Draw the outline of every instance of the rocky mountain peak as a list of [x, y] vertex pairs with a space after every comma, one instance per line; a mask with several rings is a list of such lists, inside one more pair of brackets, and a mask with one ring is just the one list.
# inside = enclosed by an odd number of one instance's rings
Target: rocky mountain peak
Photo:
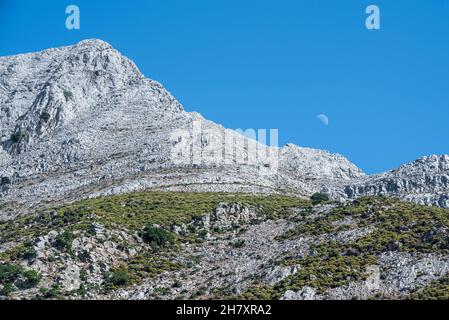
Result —
[[100, 39], [96, 39], [92, 38], [94, 39], [86, 39], [81, 41], [77, 43], [74, 47], [82, 48], [86, 48], [90, 50], [101, 50], [110, 49], [114, 50], [112, 46], [108, 43], [105, 41]]
[[[103, 41], [92, 39], [69, 46], [32, 53], [0, 58], [0, 177], [7, 177], [8, 184], [0, 186], [0, 219], [9, 218], [37, 207], [64, 203], [84, 198], [124, 193], [148, 189], [215, 192], [286, 193], [305, 197], [325, 189], [337, 197], [352, 198], [369, 194], [393, 195], [419, 202], [444, 206], [449, 185], [448, 156], [429, 156], [382, 175], [368, 176], [342, 155], [289, 144], [282, 148], [268, 147], [269, 153], [280, 157], [275, 159], [240, 162], [236, 158], [249, 160], [248, 150], [227, 149], [222, 137], [228, 135], [235, 140], [242, 135], [203, 118], [199, 113], [187, 113], [176, 99], [158, 82], [145, 78], [134, 63]], [[195, 121], [203, 131], [198, 136], [191, 132]], [[183, 159], [182, 163], [174, 161], [173, 156]], [[214, 133], [207, 137], [205, 131]]]
[[338, 154], [334, 154], [324, 150], [306, 148], [300, 147], [290, 143], [281, 149], [282, 161], [283, 169], [293, 175], [298, 179], [302, 179], [307, 181], [314, 180], [346, 181], [351, 179], [365, 176], [364, 172], [342, 155]]
[[444, 172], [449, 171], [449, 155], [432, 155], [426, 156], [420, 158], [415, 161], [408, 164], [402, 166], [395, 171], [408, 171], [412, 172], [416, 169], [420, 171], [428, 171], [433, 173], [438, 172]]
[[58, 128], [87, 112], [89, 108], [94, 108], [101, 102], [126, 88], [141, 85], [146, 81], [134, 63], [122, 55], [105, 42], [100, 40], [87, 40], [71, 46], [47, 50], [33, 54], [26, 54], [0, 59], [0, 97], [1, 111], [0, 115], [1, 143], [4, 149], [9, 153], [17, 154], [22, 152], [41, 138], [49, 135]]
[[344, 188], [344, 197], [354, 198], [367, 195], [373, 195], [394, 196], [421, 204], [430, 205], [434, 205], [442, 207], [449, 207], [449, 155], [433, 155], [426, 156], [388, 172], [376, 175], [367, 176], [353, 181]]

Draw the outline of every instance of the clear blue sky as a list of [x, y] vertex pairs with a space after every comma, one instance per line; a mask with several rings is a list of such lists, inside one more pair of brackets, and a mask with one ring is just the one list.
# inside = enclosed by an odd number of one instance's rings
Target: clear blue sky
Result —
[[[369, 1], [301, 0], [282, 1], [202, 0], [64, 1], [0, 0], [0, 55], [8, 55], [75, 43], [85, 38], [101, 38], [135, 61], [146, 76], [159, 81], [180, 100], [188, 111], [198, 111], [208, 118], [231, 128], [279, 128], [280, 144], [291, 142], [299, 145], [325, 149], [343, 154], [369, 173], [384, 171], [427, 154], [449, 154], [449, 0], [375, 0]], [[81, 9], [81, 31], [68, 31], [65, 27], [65, 7], [76, 3]], [[365, 7], [374, 3], [381, 8], [381, 31], [370, 31], [365, 28]], [[325, 114], [331, 119], [328, 127], [317, 120], [317, 114]]]

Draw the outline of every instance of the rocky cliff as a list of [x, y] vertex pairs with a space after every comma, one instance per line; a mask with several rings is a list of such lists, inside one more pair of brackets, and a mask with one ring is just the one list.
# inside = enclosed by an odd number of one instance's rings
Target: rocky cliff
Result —
[[448, 208], [449, 206], [449, 155], [438, 156], [434, 155], [421, 158], [411, 163], [404, 165], [397, 169], [383, 174], [370, 176], [360, 179], [356, 179], [344, 188], [343, 197], [354, 198], [366, 195], [373, 195], [394, 196], [421, 204], [438, 206]]

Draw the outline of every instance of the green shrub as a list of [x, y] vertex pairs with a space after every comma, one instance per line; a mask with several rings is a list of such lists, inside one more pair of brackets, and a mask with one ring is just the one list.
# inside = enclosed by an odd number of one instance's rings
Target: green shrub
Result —
[[24, 271], [22, 275], [24, 276], [26, 280], [29, 285], [36, 286], [40, 281], [42, 277], [39, 273], [33, 270], [26, 270], [28, 271]]
[[36, 251], [31, 243], [26, 243], [25, 245], [21, 246], [19, 246], [19, 251], [12, 257], [15, 258], [16, 258], [28, 260], [32, 260], [37, 257], [37, 253]]
[[143, 240], [147, 243], [153, 245], [162, 246], [168, 244], [173, 244], [175, 241], [175, 237], [172, 233], [165, 230], [161, 228], [148, 225], [143, 231], [142, 236]]
[[91, 224], [87, 227], [86, 232], [86, 236], [91, 237], [97, 236], [96, 235], [97, 233], [96, 228], [94, 224]]
[[330, 198], [329, 194], [322, 192], [318, 193], [316, 193], [311, 196], [311, 200], [313, 204], [317, 204], [329, 201], [330, 199]]
[[153, 278], [162, 273], [170, 271], [178, 271], [184, 267], [182, 264], [173, 262], [166, 258], [161, 255], [150, 252], [146, 252], [136, 256], [127, 262], [128, 271], [131, 277], [132, 281], [140, 281], [146, 279]]
[[87, 273], [86, 268], [85, 270], [84, 268], [80, 270], [80, 279], [82, 282], [86, 282], [88, 278], [88, 271]]
[[[41, 275], [37, 272], [33, 270], [25, 270], [21, 266], [13, 264], [2, 264], [0, 267], [0, 284], [3, 285], [3, 289], [10, 293], [14, 282], [22, 277], [25, 278], [27, 285], [34, 286], [38, 284], [41, 279]], [[4, 291], [2, 295], [7, 295]]]
[[4, 284], [14, 282], [17, 278], [23, 271], [22, 267], [12, 264], [3, 264], [1, 265], [0, 266], [0, 284]]
[[23, 258], [27, 260], [34, 260], [32, 259], [36, 258], [37, 254], [36, 250], [32, 247], [26, 247], [22, 254]]
[[43, 298], [45, 299], [49, 299], [56, 298], [61, 294], [59, 286], [55, 284], [50, 288], [40, 288], [40, 293], [41, 293]]
[[11, 179], [8, 177], [2, 177], [0, 181], [0, 185], [7, 185], [11, 184]]
[[171, 291], [170, 288], [158, 287], [159, 288], [155, 288], [154, 292], [159, 296], [164, 296], [170, 294]]
[[111, 273], [109, 281], [110, 281], [110, 283], [116, 286], [123, 286], [127, 285], [130, 281], [130, 277], [128, 271], [124, 268], [118, 268]]
[[188, 262], [188, 266], [191, 267], [191, 266], [200, 264], [203, 257], [202, 255], [189, 255], [187, 258]]
[[64, 91], [63, 93], [66, 100], [67, 103], [70, 99], [74, 98], [73, 97], [73, 93], [69, 91]]
[[44, 122], [48, 122], [50, 120], [51, 116], [48, 112], [44, 112], [40, 115], [40, 119], [44, 121]]
[[238, 240], [231, 244], [233, 246], [231, 247], [237, 248], [241, 248], [245, 246], [245, 240], [241, 239]]
[[433, 282], [429, 285], [422, 289], [418, 289], [411, 293], [408, 298], [411, 300], [440, 300], [449, 301], [449, 276], [446, 276], [440, 279]]
[[5, 283], [0, 291], [0, 296], [9, 296], [14, 290], [14, 288], [12, 284], [10, 283]]
[[73, 241], [75, 238], [75, 237], [72, 232], [66, 230], [62, 233], [58, 235], [55, 239], [55, 241], [54, 246], [59, 249], [61, 250], [70, 251], [72, 246]]

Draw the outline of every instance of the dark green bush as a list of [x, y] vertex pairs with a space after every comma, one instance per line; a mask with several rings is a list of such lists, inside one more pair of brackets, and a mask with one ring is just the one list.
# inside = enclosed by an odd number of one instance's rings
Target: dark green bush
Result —
[[232, 242], [232, 247], [237, 248], [241, 248], [245, 246], [245, 240], [241, 239], [238, 240], [233, 243]]
[[75, 238], [75, 236], [71, 232], [66, 230], [62, 233], [58, 235], [55, 239], [55, 241], [54, 246], [59, 249], [61, 250], [70, 251], [72, 246], [73, 241]]
[[50, 120], [51, 116], [48, 112], [43, 112], [40, 116], [40, 120], [41, 118], [44, 122], [48, 122]]
[[61, 295], [60, 289], [58, 285], [54, 285], [50, 288], [40, 288], [40, 293], [41, 293], [43, 298], [45, 299], [49, 299], [56, 298]]
[[33, 270], [27, 270], [29, 271], [24, 271], [22, 275], [24, 276], [26, 280], [29, 285], [36, 286], [40, 281], [42, 277], [39, 273]]
[[9, 296], [14, 290], [14, 288], [12, 284], [10, 283], [5, 283], [0, 291], [0, 296]]
[[127, 285], [130, 281], [130, 277], [128, 271], [124, 268], [118, 268], [112, 272], [109, 280], [111, 281], [109, 282], [116, 286], [123, 286]]
[[175, 237], [172, 233], [165, 230], [161, 228], [148, 225], [143, 231], [142, 236], [143, 240], [147, 243], [153, 245], [162, 246], [168, 244], [173, 244], [175, 241]]
[[24, 270], [20, 266], [12, 264], [4, 264], [0, 265], [0, 284], [4, 284], [14, 282], [17, 278], [22, 272]]
[[27, 285], [35, 286], [39, 282], [41, 278], [40, 274], [39, 274], [33, 270], [24, 270], [24, 268], [19, 265], [11, 264], [0, 264], [0, 284], [3, 288], [0, 291], [0, 295], [7, 296], [14, 290], [14, 283], [22, 278], [25, 278]]
[[66, 100], [67, 103], [70, 99], [74, 98], [73, 97], [73, 93], [69, 91], [64, 91], [63, 93]]
[[329, 201], [330, 199], [330, 198], [329, 194], [322, 192], [318, 193], [316, 193], [311, 196], [311, 200], [313, 204], [317, 204]]
[[444, 277], [431, 283], [426, 287], [422, 289], [416, 289], [408, 298], [411, 300], [438, 300], [449, 301], [449, 275]]
[[37, 254], [36, 250], [34, 248], [31, 244], [26, 244], [23, 249], [20, 253], [21, 257], [27, 260], [33, 260], [35, 257], [36, 259]]

